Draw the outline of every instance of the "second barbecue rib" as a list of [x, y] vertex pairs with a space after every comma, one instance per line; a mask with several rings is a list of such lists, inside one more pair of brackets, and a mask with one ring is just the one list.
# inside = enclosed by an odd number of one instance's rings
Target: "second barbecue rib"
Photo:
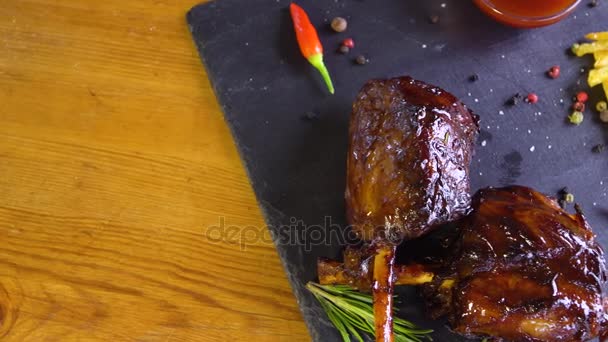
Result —
[[[583, 342], [599, 337], [602, 342], [608, 340], [608, 315], [606, 311], [607, 296], [604, 290], [608, 284], [604, 253], [579, 208], [574, 215], [566, 212], [553, 200], [529, 188], [519, 186], [481, 189], [473, 198], [471, 214], [457, 223], [459, 230], [448, 245], [430, 248], [432, 254], [439, 248], [446, 249], [444, 255], [427, 265], [395, 266], [395, 284], [400, 285], [420, 285], [430, 314], [433, 318], [446, 317], [453, 331], [471, 338], [490, 338], [494, 341], [515, 341], [519, 342], [546, 341]], [[318, 266], [320, 284], [346, 284], [364, 291], [369, 289], [371, 278], [369, 271], [369, 250], [349, 248], [344, 253], [344, 263], [320, 259]]]

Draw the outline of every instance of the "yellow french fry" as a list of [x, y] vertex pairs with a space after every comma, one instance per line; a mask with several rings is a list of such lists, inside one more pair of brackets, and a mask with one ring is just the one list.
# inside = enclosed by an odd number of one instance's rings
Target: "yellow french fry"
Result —
[[596, 32], [587, 34], [585, 37], [590, 40], [608, 40], [608, 31], [604, 32]]
[[597, 68], [608, 66], [608, 50], [601, 50], [603, 51], [598, 51], [594, 53], [595, 62], [594, 67]]
[[594, 69], [590, 70], [588, 78], [588, 83], [590, 87], [593, 87], [597, 85], [601, 84], [606, 81], [608, 81], [608, 67], [601, 67], [603, 68]]
[[595, 42], [583, 44], [575, 44], [572, 46], [572, 50], [575, 55], [580, 57], [581, 56], [603, 50], [608, 50], [608, 40], [601, 40]]

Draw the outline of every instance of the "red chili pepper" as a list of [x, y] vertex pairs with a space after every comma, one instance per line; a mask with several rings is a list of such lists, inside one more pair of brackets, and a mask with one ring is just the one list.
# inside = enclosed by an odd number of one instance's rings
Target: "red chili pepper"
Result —
[[321, 74], [331, 94], [334, 94], [334, 88], [328, 71], [323, 61], [323, 48], [318, 36], [317, 32], [303, 8], [292, 2], [290, 6], [290, 11], [294, 26], [298, 43], [302, 54]]

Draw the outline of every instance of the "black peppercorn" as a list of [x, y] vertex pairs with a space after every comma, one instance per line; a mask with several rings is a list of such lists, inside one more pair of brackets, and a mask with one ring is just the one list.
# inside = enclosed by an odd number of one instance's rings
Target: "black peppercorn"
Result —
[[521, 99], [522, 101], [523, 96], [519, 93], [517, 93], [508, 100], [507, 100], [506, 104], [512, 106], [516, 105], [518, 104]]
[[356, 63], [360, 65], [364, 65], [368, 63], [369, 61], [367, 57], [363, 55], [359, 55], [356, 59]]

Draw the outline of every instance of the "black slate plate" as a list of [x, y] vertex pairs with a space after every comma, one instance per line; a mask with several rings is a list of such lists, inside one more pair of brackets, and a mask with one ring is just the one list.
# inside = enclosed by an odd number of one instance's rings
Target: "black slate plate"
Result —
[[[483, 16], [470, 1], [447, 0], [439, 1], [373, 0], [300, 1], [318, 27], [326, 49], [326, 62], [336, 84], [336, 95], [329, 97], [318, 75], [299, 54], [287, 9], [290, 0], [220, 0], [194, 7], [187, 15], [190, 28], [237, 144], [312, 336], [315, 341], [340, 340], [317, 304], [302, 286], [316, 277], [315, 263], [318, 256], [338, 258], [343, 244], [327, 231], [337, 232], [345, 225], [343, 195], [345, 183], [345, 158], [347, 147], [347, 128], [351, 103], [360, 88], [367, 79], [407, 75], [435, 84], [455, 94], [482, 117], [482, 131], [472, 169], [473, 188], [521, 183], [553, 195], [561, 187], [568, 186], [586, 211], [588, 218], [604, 246], [608, 246], [607, 222], [608, 154], [594, 154], [591, 147], [606, 141], [608, 132], [589, 109], [582, 126], [574, 127], [565, 123], [573, 93], [586, 87], [581, 67], [591, 65], [591, 58], [578, 59], [568, 55], [567, 48], [589, 32], [608, 28], [608, 3], [592, 9], [582, 4], [575, 14], [560, 24], [536, 30], [517, 30], [499, 25]], [[460, 340], [440, 323], [426, 320], [414, 288], [402, 288], [401, 293], [401, 316], [436, 330], [434, 337], [438, 342]], [[539, 95], [539, 103], [505, 107], [504, 102], [516, 92], [526, 93], [532, 91]], [[331, 33], [327, 21], [338, 15], [348, 18], [349, 28], [346, 34]], [[357, 47], [347, 57], [333, 52], [345, 37], [354, 37]], [[544, 73], [553, 64], [561, 65], [563, 75], [557, 80], [549, 80]], [[367, 66], [354, 65], [352, 59], [363, 52], [372, 60]], [[308, 121], [301, 118], [310, 110], [319, 114], [316, 120]], [[428, 17], [435, 14], [440, 16], [439, 24], [429, 24]], [[480, 80], [472, 84], [467, 78], [475, 72]], [[322, 232], [330, 241], [321, 241], [317, 238]], [[598, 89], [593, 92], [592, 101], [600, 97]]]

